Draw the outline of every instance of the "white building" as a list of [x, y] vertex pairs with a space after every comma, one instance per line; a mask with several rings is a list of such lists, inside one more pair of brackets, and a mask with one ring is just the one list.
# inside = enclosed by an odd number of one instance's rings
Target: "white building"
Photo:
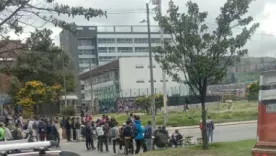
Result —
[[[105, 64], [113, 60], [115, 60], [121, 57], [144, 57], [149, 55], [147, 27], [143, 26], [122, 26], [114, 27], [102, 27], [106, 29], [101, 30], [98, 26], [97, 36], [98, 56], [99, 65]], [[151, 39], [152, 47], [156, 47], [156, 46], [160, 45], [160, 35], [159, 28], [153, 25], [151, 33]], [[164, 34], [164, 40], [167, 42], [171, 42], [171, 34]]]
[[[87, 72], [83, 73], [79, 75], [79, 79], [84, 82], [85, 101], [91, 101], [90, 73], [92, 75], [93, 87], [93, 94], [94, 98], [100, 99], [104, 99], [122, 97], [135, 97], [145, 95], [150, 95], [150, 77], [149, 58], [145, 57], [137, 58], [134, 57], [130, 58], [121, 58], [112, 62], [106, 64]], [[188, 87], [184, 85], [178, 83], [174, 81], [168, 76], [166, 76], [167, 80], [167, 94], [170, 95], [174, 94], [183, 95], [188, 95]], [[162, 77], [162, 70], [160, 66], [157, 62], [153, 61], [154, 82], [155, 93], [163, 93], [162, 88], [163, 88]]]

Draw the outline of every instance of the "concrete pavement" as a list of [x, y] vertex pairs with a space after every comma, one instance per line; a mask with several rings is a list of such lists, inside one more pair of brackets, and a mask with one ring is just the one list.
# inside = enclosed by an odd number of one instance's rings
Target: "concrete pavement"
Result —
[[[255, 139], [256, 137], [256, 126], [257, 126], [256, 122], [251, 121], [253, 122], [249, 123], [243, 124], [234, 124], [230, 124], [226, 125], [226, 124], [221, 125], [217, 125], [214, 132], [214, 142], [223, 142], [236, 141], [250, 139]], [[84, 142], [67, 142], [64, 140], [62, 140], [61, 147], [62, 151], [63, 150], [73, 151], [78, 153], [82, 156], [100, 155], [105, 156], [113, 156], [112, 148], [113, 147], [109, 146], [109, 153], [103, 152], [105, 153], [101, 153], [96, 150], [97, 151], [86, 151], [85, 144]], [[180, 133], [184, 135], [185, 136], [193, 136], [194, 141], [196, 138], [201, 136], [200, 131], [198, 127], [193, 127], [195, 128], [186, 128], [180, 129]], [[173, 131], [171, 128], [169, 131], [171, 134]]]

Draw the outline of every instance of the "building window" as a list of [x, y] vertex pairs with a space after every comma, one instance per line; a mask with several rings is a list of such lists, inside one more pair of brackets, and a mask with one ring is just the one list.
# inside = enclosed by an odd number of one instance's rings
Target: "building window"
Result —
[[[95, 58], [79, 58], [79, 64], [89, 64], [90, 62], [93, 64], [95, 64], [96, 60]], [[92, 61], [93, 62], [91, 62], [91, 61]]]
[[[148, 81], [151, 82], [151, 80]], [[156, 80], [153, 81], [156, 82]]]
[[108, 49], [108, 53], [115, 53], [116, 52], [116, 48], [114, 47], [108, 47], [107, 51]]
[[115, 39], [113, 38], [98, 38], [98, 43], [101, 44], [114, 44], [115, 43]]
[[137, 80], [136, 83], [144, 83], [144, 80]]
[[132, 53], [133, 52], [133, 48], [131, 47], [118, 47], [118, 52], [121, 53]]
[[78, 46], [92, 46], [93, 44], [93, 43], [92, 39], [78, 39]]
[[105, 47], [99, 47], [98, 50], [99, 53], [107, 53], [107, 48]]
[[[163, 80], [160, 80], [160, 82], [163, 82]], [[165, 81], [168, 82], [168, 80]]]
[[96, 28], [94, 27], [89, 27], [89, 30], [96, 30]]
[[95, 55], [95, 50], [93, 49], [83, 49], [79, 50], [79, 55]]
[[171, 43], [172, 41], [172, 39], [170, 38], [166, 38], [165, 37], [164, 42]]
[[131, 38], [117, 38], [117, 43], [120, 44], [126, 44], [133, 43], [133, 39]]
[[135, 47], [135, 52], [149, 52], [149, 48], [147, 47]]
[[144, 68], [143, 65], [136, 65], [137, 70], [138, 69], [140, 69]]
[[84, 85], [81, 85], [81, 90], [84, 90]]
[[146, 38], [134, 38], [134, 43], [148, 43], [148, 39]]
[[109, 62], [115, 59], [117, 57], [113, 56], [99, 56], [99, 61], [102, 62]]
[[160, 43], [161, 42], [160, 38], [152, 38], [151, 41], [151, 43]]
[[85, 94], [82, 94], [82, 99], [85, 99]]
[[[153, 64], [153, 68], [156, 68], [155, 64], [154, 66]], [[149, 66], [148, 66], [149, 68], [151, 67]]]

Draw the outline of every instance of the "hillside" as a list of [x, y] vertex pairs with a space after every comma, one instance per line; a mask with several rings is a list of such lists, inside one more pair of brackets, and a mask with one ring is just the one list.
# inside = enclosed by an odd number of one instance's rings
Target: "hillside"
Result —
[[[259, 79], [260, 71], [261, 70], [255, 70], [257, 71], [243, 72], [238, 72], [234, 74], [229, 72], [228, 76], [224, 79], [222, 83], [225, 84], [227, 84], [237, 82], [242, 83], [246, 83], [258, 80]], [[276, 65], [276, 58], [270, 57], [243, 57], [245, 58], [241, 58], [240, 62], [236, 62], [235, 67], [240, 68], [245, 66], [245, 68], [249, 68], [250, 65], [256, 65], [269, 64]]]

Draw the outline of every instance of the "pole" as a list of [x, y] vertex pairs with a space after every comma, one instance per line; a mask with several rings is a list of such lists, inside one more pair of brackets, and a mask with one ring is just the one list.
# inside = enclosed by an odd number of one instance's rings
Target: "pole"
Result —
[[[167, 102], [167, 95], [166, 80], [166, 73], [164, 69], [162, 71], [163, 90], [163, 99], [164, 115], [164, 125], [166, 125], [168, 121], [168, 117]], [[160, 35], [161, 47], [164, 48], [164, 33], [163, 28], [160, 27]], [[159, 4], [158, 4], [160, 16], [162, 16], [162, 0], [159, 0]]]
[[156, 127], [156, 122], [155, 124], [156, 118], [155, 104], [154, 87], [153, 70], [152, 54], [151, 45], [151, 35], [150, 26], [149, 9], [149, 5], [147, 2], [146, 6], [147, 10], [147, 19], [148, 35], [148, 40], [149, 52], [149, 56], [150, 72], [150, 79], [151, 83], [150, 81], [151, 89], [151, 94], [152, 100], [151, 98], [152, 104], [152, 125], [154, 130]]
[[65, 72], [64, 57], [64, 51], [62, 48], [62, 58], [63, 72], [63, 80], [64, 94], [65, 106], [68, 107], [67, 102], [67, 98], [66, 83]]
[[92, 58], [89, 62], [89, 68], [90, 78], [90, 82], [91, 96], [91, 106], [90, 104], [91, 108], [91, 113], [93, 113], [93, 107], [94, 109], [93, 104], [93, 87], [92, 72]]

